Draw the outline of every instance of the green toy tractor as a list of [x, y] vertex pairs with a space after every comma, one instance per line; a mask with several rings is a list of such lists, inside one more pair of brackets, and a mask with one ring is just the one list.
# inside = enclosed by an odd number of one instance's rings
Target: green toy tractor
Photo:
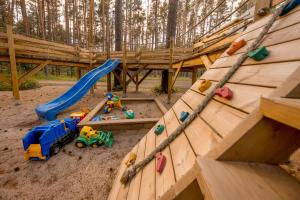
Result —
[[97, 131], [97, 133], [92, 135], [93, 136], [88, 137], [85, 135], [84, 134], [79, 136], [76, 140], [75, 142], [75, 146], [79, 148], [84, 148], [89, 146], [95, 148], [96, 148], [102, 145], [103, 144], [105, 144], [105, 146], [111, 148], [113, 144], [113, 139], [112, 134], [111, 132]]

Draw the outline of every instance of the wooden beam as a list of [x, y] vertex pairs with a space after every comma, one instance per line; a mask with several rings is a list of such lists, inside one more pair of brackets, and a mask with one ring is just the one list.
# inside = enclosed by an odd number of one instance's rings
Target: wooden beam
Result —
[[136, 92], [138, 92], [138, 88], [139, 84], [138, 85], [139, 80], [139, 76], [138, 75], [134, 77], [136, 78], [135, 82], [136, 80], [135, 84], [136, 88]]
[[272, 119], [279, 122], [295, 128], [300, 130], [300, 99], [277, 98], [268, 98], [262, 97], [261, 100], [260, 109], [264, 116]]
[[3, 75], [1, 73], [0, 76], [0, 81], [3, 82], [8, 83], [6, 84], [11, 84], [11, 81]]
[[82, 68], [78, 67], [76, 69], [76, 77], [78, 81], [80, 79], [82, 75], [81, 73], [81, 69]]
[[158, 98], [155, 98], [154, 100], [157, 105], [163, 114], [165, 114], [168, 110], [167, 109]]
[[174, 85], [178, 76], [181, 69], [184, 64], [184, 60], [183, 62], [182, 60], [179, 69], [178, 67], [173, 78], [171, 86], [173, 88]]
[[169, 58], [169, 62], [168, 77], [168, 94], [167, 103], [170, 104], [171, 102], [172, 89], [173, 71], [172, 69], [173, 65], [174, 48], [174, 37], [171, 37], [170, 40]]
[[114, 71], [111, 73], [113, 73], [115, 78], [117, 78], [120, 83], [122, 83], [121, 77]]
[[208, 56], [207, 55], [204, 55], [200, 56], [200, 58], [202, 61], [206, 69], [209, 69], [211, 67], [212, 63]]
[[22, 82], [26, 81], [26, 80], [34, 75], [44, 68], [45, 66], [49, 64], [50, 60], [47, 60], [45, 61], [32, 69], [32, 70], [24, 74], [18, 79], [18, 82], [19, 86]]
[[139, 80], [138, 84], [141, 84], [144, 80], [153, 70], [151, 69], [149, 69], [147, 73], [142, 77], [143, 78]]
[[[127, 89], [126, 79], [127, 79], [127, 54], [126, 39], [125, 40], [125, 41], [123, 45], [123, 58], [122, 62], [123, 72], [122, 76], [123, 74], [123, 97], [126, 97]], [[125, 32], [126, 34], [126, 31]]]
[[194, 84], [196, 82], [197, 78], [197, 68], [193, 68], [192, 71], [192, 84]]
[[126, 81], [126, 85], [127, 85], [136, 77], [134, 76], [138, 76], [140, 72], [141, 72], [149, 65], [145, 64], [143, 65], [141, 65], [143, 66], [137, 69], [139, 70], [135, 71], [132, 75], [130, 75], [131, 78], [130, 79]]
[[9, 51], [10, 62], [11, 72], [11, 81], [13, 93], [13, 95], [15, 98], [16, 99], [20, 99], [19, 89], [17, 73], [16, 57], [15, 55], [14, 42], [12, 26], [11, 25], [7, 25], [7, 36]]
[[136, 85], [136, 81], [135, 81], [133, 76], [131, 75], [130, 74], [127, 70], [127, 75], [128, 75], [131, 81], [127, 81], [126, 84], [127, 86], [132, 80]]

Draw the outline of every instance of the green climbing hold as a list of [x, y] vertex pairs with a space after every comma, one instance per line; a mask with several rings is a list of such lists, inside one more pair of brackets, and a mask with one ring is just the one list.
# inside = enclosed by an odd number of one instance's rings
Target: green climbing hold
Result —
[[157, 126], [154, 132], [156, 135], [160, 135], [164, 130], [165, 126], [161, 124], [157, 125]]
[[266, 47], [263, 46], [263, 47], [258, 48], [255, 50], [248, 53], [248, 56], [257, 61], [260, 61], [267, 57], [270, 53], [266, 48]]

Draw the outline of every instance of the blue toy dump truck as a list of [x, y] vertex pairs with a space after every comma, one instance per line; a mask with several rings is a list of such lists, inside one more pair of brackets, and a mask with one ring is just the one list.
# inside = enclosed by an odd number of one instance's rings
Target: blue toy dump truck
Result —
[[55, 120], [43, 125], [35, 127], [30, 131], [22, 138], [23, 142], [23, 146], [25, 151], [24, 154], [24, 160], [46, 160], [50, 158], [50, 156], [57, 154], [64, 145], [70, 142], [74, 139], [78, 137], [79, 133], [79, 130], [76, 124], [80, 121], [77, 119], [73, 119], [67, 118], [63, 120]]

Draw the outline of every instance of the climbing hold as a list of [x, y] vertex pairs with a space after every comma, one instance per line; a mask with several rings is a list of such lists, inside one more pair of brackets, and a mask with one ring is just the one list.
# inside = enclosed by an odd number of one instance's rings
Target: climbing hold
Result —
[[204, 92], [206, 90], [211, 86], [212, 82], [208, 80], [203, 80], [200, 84], [199, 88], [198, 88], [200, 92]]
[[286, 5], [283, 9], [282, 13], [279, 15], [282, 16], [286, 14], [292, 10], [300, 4], [300, 0], [292, 0], [291, 2]]
[[243, 39], [241, 39], [241, 40], [237, 42], [233, 42], [228, 51], [227, 50], [227, 54], [231, 56], [232, 55], [238, 50], [247, 44], [247, 42]]
[[157, 126], [154, 132], [156, 135], [160, 135], [164, 130], [165, 126], [161, 124], [157, 125]]
[[185, 111], [181, 112], [180, 117], [180, 121], [182, 122], [189, 116], [189, 112], [183, 112]]
[[126, 166], [129, 167], [134, 164], [137, 157], [138, 156], [134, 153], [130, 153], [129, 157], [125, 163]]
[[163, 170], [165, 166], [166, 162], [166, 158], [161, 152], [157, 152], [159, 153], [156, 153], [155, 158], [156, 156], [156, 171], [160, 173], [162, 173]]
[[229, 100], [232, 98], [233, 94], [233, 92], [227, 87], [225, 86], [221, 88], [217, 88], [215, 91], [215, 94], [221, 97], [225, 98]]
[[248, 56], [257, 61], [261, 61], [262, 60], [270, 54], [270, 52], [266, 49], [267, 48], [263, 46], [263, 47], [258, 48], [255, 50], [248, 53]]

